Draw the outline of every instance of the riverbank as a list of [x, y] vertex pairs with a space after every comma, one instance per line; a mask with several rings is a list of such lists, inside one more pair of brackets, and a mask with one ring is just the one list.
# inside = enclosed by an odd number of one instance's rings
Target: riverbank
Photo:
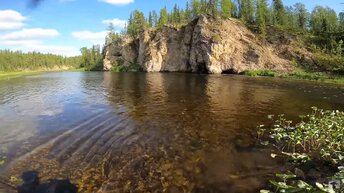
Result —
[[296, 71], [289, 73], [283, 73], [267, 70], [254, 70], [250, 71], [246, 71], [242, 73], [242, 75], [253, 76], [261, 76], [274, 77], [291, 79], [304, 80], [314, 81], [321, 82], [339, 84], [344, 85], [344, 76], [342, 75], [335, 74], [322, 72], [308, 72], [300, 70], [301, 71]]
[[54, 70], [48, 70], [30, 71], [22, 71], [8, 72], [0, 71], [0, 80], [3, 80], [15, 78], [23, 76], [35, 75], [38, 74], [50, 72], [55, 72], [72, 71], [85, 71], [85, 69], [84, 68], [80, 68], [76, 69], [72, 68], [74, 69]]

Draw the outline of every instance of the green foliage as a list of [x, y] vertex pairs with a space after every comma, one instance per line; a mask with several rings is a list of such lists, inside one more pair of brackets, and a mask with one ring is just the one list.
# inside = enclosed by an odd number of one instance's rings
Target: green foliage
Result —
[[275, 21], [274, 24], [277, 25], [283, 26], [285, 24], [286, 20], [286, 13], [285, 8], [283, 4], [282, 0], [273, 0], [273, 5], [274, 21]]
[[338, 21], [336, 12], [328, 7], [316, 6], [311, 14], [310, 23], [311, 30], [314, 34], [323, 36], [328, 34], [326, 33], [331, 33], [335, 32], [338, 28]]
[[[144, 29], [148, 27], [154, 29], [161, 28], [165, 25], [179, 27], [186, 24], [202, 15], [206, 15], [217, 19], [219, 15], [224, 18], [236, 17], [240, 19], [257, 32], [264, 38], [268, 38], [268, 36], [274, 36], [274, 34], [269, 33], [271, 28], [277, 29], [298, 35], [309, 47], [312, 45], [316, 48], [314, 51], [338, 56], [331, 60], [326, 61], [324, 57], [320, 56], [319, 60], [322, 66], [326, 66], [326, 70], [333, 70], [337, 72], [342, 72], [343, 66], [341, 61], [338, 57], [344, 56], [344, 48], [343, 44], [344, 36], [344, 12], [337, 14], [334, 10], [327, 7], [317, 6], [309, 13], [303, 3], [297, 3], [292, 6], [284, 6], [282, 0], [272, 0], [270, 7], [267, 0], [191, 0], [186, 2], [185, 9], [175, 5], [169, 13], [166, 7], [161, 9], [159, 15], [154, 11], [150, 12], [147, 19], [142, 12], [135, 10], [130, 16], [126, 32], [127, 34], [135, 37]], [[118, 37], [115, 33], [110, 40], [113, 41]]]
[[305, 30], [308, 23], [309, 14], [304, 4], [300, 3], [296, 3], [294, 6], [294, 10], [296, 17], [297, 22], [297, 26], [300, 30], [304, 31]]
[[240, 0], [238, 1], [239, 9], [239, 18], [246, 23], [251, 24], [253, 24], [255, 20], [254, 16], [255, 10], [255, 5], [254, 0]]
[[212, 36], [212, 42], [217, 43], [221, 42], [222, 39], [221, 39], [220, 35], [216, 34]]
[[251, 76], [265, 76], [274, 77], [276, 73], [270, 70], [247, 70], [241, 73], [244, 75]]
[[329, 71], [336, 72], [342, 74], [344, 74], [344, 58], [339, 55], [327, 54], [319, 52], [314, 54], [315, 58], [316, 63], [317, 61], [317, 66], [318, 66], [324, 70]]
[[135, 37], [139, 34], [139, 32], [146, 28], [147, 25], [145, 17], [143, 13], [143, 12], [136, 10], [135, 11], [134, 10], [130, 16], [128, 23], [127, 29], [127, 33], [132, 36]]
[[[344, 182], [344, 172], [343, 168], [344, 160], [344, 112], [323, 110], [312, 107], [313, 111], [312, 114], [301, 117], [302, 121], [294, 125], [282, 115], [278, 116], [273, 127], [269, 132], [269, 138], [272, 139], [272, 144], [285, 155], [290, 156], [293, 160], [298, 159], [296, 155], [306, 154], [311, 160], [320, 160], [329, 162], [338, 167], [338, 172], [333, 176], [329, 176], [329, 179], [336, 179]], [[288, 173], [286, 174], [278, 174], [277, 176], [282, 181], [271, 181], [271, 184], [275, 187], [277, 192], [307, 192], [311, 193], [316, 192], [335, 192], [325, 184], [318, 183], [310, 184], [296, 178], [296, 174]], [[260, 135], [267, 130], [263, 129], [259, 133]], [[270, 191], [264, 190], [263, 191], [268, 192]]]
[[323, 160], [324, 159], [332, 162], [335, 164], [340, 163], [344, 163], [344, 143], [342, 143], [344, 140], [344, 112], [336, 111], [325, 111], [317, 108], [313, 108], [313, 113], [302, 118], [305, 119], [294, 126], [292, 125], [292, 121], [289, 121], [281, 114], [276, 121], [274, 126], [271, 130], [270, 137], [275, 141], [280, 150], [286, 147], [293, 153], [306, 153], [319, 152]]
[[269, 11], [268, 10], [268, 6], [266, 0], [257, 0], [256, 18], [259, 32], [261, 34], [264, 36], [266, 35], [266, 24], [268, 16]]
[[25, 53], [18, 51], [0, 50], [0, 71], [26, 71], [43, 70], [63, 68], [78, 68], [80, 65], [80, 57], [66, 57], [50, 54], [44, 54], [37, 52], [33, 52]]
[[232, 8], [232, 4], [231, 0], [221, 0], [221, 16], [224, 18], [229, 18], [233, 15], [231, 14]]
[[95, 45], [90, 48], [88, 48], [84, 47], [80, 49], [81, 53], [81, 63], [80, 67], [85, 68], [85, 70], [90, 71], [99, 71], [103, 69], [103, 56], [101, 53], [100, 47], [99, 45]]

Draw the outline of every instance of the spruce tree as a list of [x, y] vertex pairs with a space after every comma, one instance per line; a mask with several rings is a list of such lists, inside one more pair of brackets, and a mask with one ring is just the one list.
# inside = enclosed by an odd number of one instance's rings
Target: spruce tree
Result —
[[185, 14], [185, 20], [187, 21], [191, 21], [193, 19], [192, 16], [192, 11], [190, 7], [188, 0], [186, 3]]
[[231, 0], [221, 0], [221, 16], [224, 18], [230, 18], [231, 16], [232, 4]]
[[192, 10], [193, 18], [194, 18], [198, 17], [201, 13], [201, 4], [199, 0], [192, 0], [191, 2]]
[[148, 25], [150, 28], [153, 27], [154, 23], [153, 25], [153, 16], [152, 12], [149, 12]]
[[283, 26], [285, 24], [286, 20], [286, 12], [284, 6], [282, 2], [282, 0], [273, 0], [273, 4], [274, 20], [274, 24], [277, 25]]
[[297, 24], [299, 29], [304, 30], [306, 29], [307, 21], [308, 17], [308, 13], [306, 8], [304, 4], [300, 3], [298, 3], [294, 5], [294, 8], [295, 14], [297, 18]]
[[266, 20], [267, 16], [268, 8], [266, 0], [258, 0], [257, 2], [257, 6], [256, 17], [259, 33], [263, 35], [264, 37], [266, 34]]
[[158, 27], [160, 28], [167, 24], [168, 20], [168, 14], [166, 6], [164, 8], [160, 10], [160, 14], [159, 23]]

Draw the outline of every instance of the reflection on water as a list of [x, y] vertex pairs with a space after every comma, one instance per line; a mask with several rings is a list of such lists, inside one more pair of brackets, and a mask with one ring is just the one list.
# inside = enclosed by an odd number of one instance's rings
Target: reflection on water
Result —
[[157, 73], [150, 74], [130, 73], [95, 73], [69, 72], [67, 73], [51, 73], [26, 77], [0, 82], [0, 170], [1, 176], [15, 184], [20, 184], [20, 174], [29, 170], [39, 171], [42, 182], [51, 179], [69, 179], [78, 186], [80, 192], [217, 192], [256, 192], [273, 173], [281, 169], [280, 164], [270, 158], [268, 150], [254, 147], [254, 140], [256, 125], [267, 124], [267, 115], [283, 113], [295, 120], [299, 114], [309, 113], [311, 105], [327, 109], [344, 109], [344, 88], [330, 85], [321, 85], [313, 83], [265, 78], [253, 78], [234, 76], [213, 76], [171, 73], [167, 74]]

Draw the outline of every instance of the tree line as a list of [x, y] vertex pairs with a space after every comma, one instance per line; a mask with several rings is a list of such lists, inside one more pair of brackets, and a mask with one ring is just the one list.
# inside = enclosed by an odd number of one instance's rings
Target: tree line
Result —
[[151, 11], [146, 18], [143, 12], [136, 10], [131, 13], [124, 34], [136, 36], [144, 29], [150, 28], [157, 29], [161, 28], [166, 25], [178, 27], [184, 25], [193, 20], [201, 15], [207, 15], [216, 18], [237, 18], [241, 20], [250, 27], [255, 30], [264, 37], [268, 36], [267, 31], [271, 26], [284, 30], [308, 36], [318, 49], [331, 54], [343, 55], [344, 25], [344, 12], [337, 14], [336, 11], [328, 7], [317, 6], [310, 12], [303, 3], [297, 3], [292, 6], [285, 6], [281, 0], [274, 0], [270, 1], [266, 0], [192, 0], [186, 2], [185, 8], [181, 8], [176, 4], [171, 11], [168, 11], [166, 6], [159, 11]]
[[100, 45], [94, 45], [90, 48], [84, 47], [80, 49], [81, 54], [80, 56], [68, 57], [58, 55], [50, 54], [45, 54], [37, 52], [30, 52], [26, 53], [19, 51], [4, 50], [0, 50], [0, 71], [22, 71], [26, 70], [30, 71], [39, 70], [45, 70], [63, 68], [82, 68], [86, 70], [102, 70], [103, 64], [103, 54]]
[[79, 68], [81, 61], [79, 56], [74, 57], [67, 57], [51, 54], [43, 54], [38, 52], [34, 52], [24, 53], [20, 51], [0, 50], [0, 71], [16, 71], [31, 70], [29, 71], [36, 70], [44, 70], [58, 68], [66, 68], [64, 67], [73, 68]]

